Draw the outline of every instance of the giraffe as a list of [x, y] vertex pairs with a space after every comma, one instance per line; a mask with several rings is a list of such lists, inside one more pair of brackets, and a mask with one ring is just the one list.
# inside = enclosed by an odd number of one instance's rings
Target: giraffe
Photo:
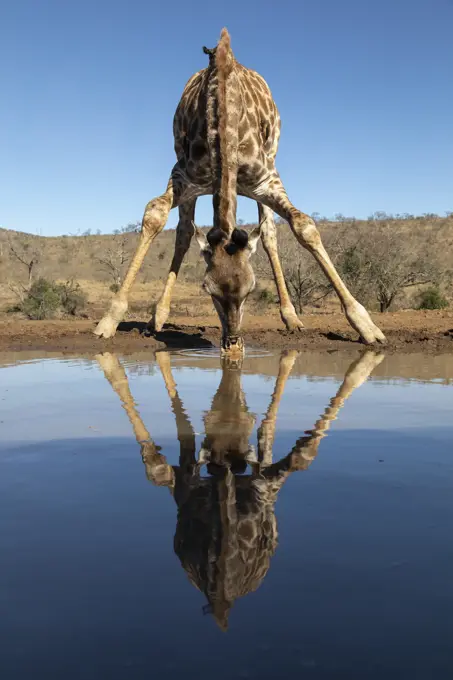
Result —
[[[132, 425], [148, 478], [154, 485], [168, 487], [175, 500], [178, 510], [174, 550], [193, 585], [204, 594], [208, 602], [203, 611], [211, 613], [222, 631], [227, 630], [229, 613], [236, 599], [256, 590], [265, 578], [278, 543], [278, 532], [274, 508], [278, 494], [287, 478], [294, 472], [308, 469], [317, 455], [320, 442], [346, 400], [368, 377], [385, 355], [368, 350], [351, 364], [339, 389], [314, 427], [297, 440], [289, 455], [274, 463], [272, 454], [278, 410], [285, 386], [299, 352], [294, 350], [282, 353], [274, 389], [268, 409], [258, 429], [257, 450], [248, 444], [256, 418], [249, 412], [241, 384], [241, 362], [232, 362], [226, 357], [222, 363], [222, 377], [210, 409], [204, 416], [205, 436], [197, 458], [195, 434], [178, 392], [171, 370], [170, 355], [166, 352], [157, 353], [156, 358], [166, 386], [175, 420], [180, 449], [179, 465], [169, 465], [141, 419], [129, 388], [125, 370], [115, 355], [108, 353], [97, 355], [97, 360], [113, 390], [117, 393]], [[201, 475], [202, 466], [206, 466], [207, 476]], [[245, 474], [249, 463], [252, 474]]]
[[[192, 76], [187, 83], [175, 113], [173, 125], [174, 144], [177, 161], [172, 170], [165, 192], [148, 203], [144, 211], [140, 241], [122, 285], [112, 302], [110, 309], [95, 329], [96, 334], [107, 338], [113, 336], [127, 309], [128, 294], [151, 243], [164, 227], [171, 209], [179, 207], [179, 222], [177, 227], [175, 252], [166, 283], [149, 328], [159, 331], [168, 317], [172, 292], [182, 262], [194, 233], [207, 266], [202, 287], [211, 297], [222, 326], [221, 351], [227, 354], [242, 354], [244, 346], [240, 331], [245, 301], [255, 286], [255, 277], [250, 261], [260, 237], [271, 264], [279, 296], [281, 317], [289, 330], [301, 329], [303, 325], [298, 318], [289, 297], [278, 255], [274, 212], [287, 221], [299, 243], [313, 255], [339, 297], [345, 316], [365, 344], [385, 343], [385, 336], [373, 322], [367, 311], [352, 295], [340, 277], [324, 247], [314, 221], [290, 202], [275, 164], [280, 134], [280, 116], [268, 85], [258, 73], [241, 65], [232, 53], [229, 32], [224, 27], [216, 48], [203, 50], [209, 55], [209, 66]], [[258, 204], [259, 225], [250, 232], [236, 228], [237, 195], [253, 199]], [[206, 234], [194, 225], [196, 198], [211, 194], [213, 198], [213, 228]]]

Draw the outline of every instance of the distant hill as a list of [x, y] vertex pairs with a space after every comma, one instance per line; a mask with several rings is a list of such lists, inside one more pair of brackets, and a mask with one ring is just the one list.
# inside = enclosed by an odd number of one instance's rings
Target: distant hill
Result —
[[[27, 285], [30, 265], [32, 278], [43, 277], [53, 280], [76, 280], [87, 286], [91, 281], [96, 291], [103, 290], [110, 296], [109, 287], [124, 275], [131, 256], [138, 242], [139, 234], [133, 231], [119, 234], [43, 237], [0, 228], [0, 289], [3, 302], [14, 299], [13, 289], [16, 284]], [[378, 212], [372, 219], [359, 221], [339, 216], [334, 222], [318, 217], [318, 225], [326, 243], [332, 241], [336, 234], [347, 234], [351, 226], [369, 232], [383, 222], [406, 242], [414, 244], [432, 234], [439, 242], [443, 257], [447, 259], [453, 271], [453, 214], [441, 217], [435, 215], [413, 216], [388, 216]], [[137, 279], [138, 286], [159, 281], [158, 289], [167, 275], [173, 254], [175, 238], [175, 229], [167, 229], [160, 234], [151, 246], [143, 267]], [[204, 269], [204, 262], [200, 256], [197, 244], [193, 242], [182, 268], [179, 286], [193, 284], [199, 289]], [[286, 224], [279, 227], [282, 257], [302, 257], [303, 250], [298, 247]], [[263, 278], [264, 268], [257, 263], [258, 276]], [[257, 259], [263, 263], [263, 253], [261, 247]]]

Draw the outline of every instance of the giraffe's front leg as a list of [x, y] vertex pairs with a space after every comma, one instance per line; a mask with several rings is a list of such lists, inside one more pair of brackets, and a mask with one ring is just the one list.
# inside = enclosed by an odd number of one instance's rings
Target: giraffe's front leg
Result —
[[276, 169], [274, 173], [265, 184], [260, 186], [256, 191], [249, 191], [248, 195], [268, 206], [288, 222], [299, 243], [313, 255], [336, 292], [341, 302], [346, 317], [350, 324], [359, 334], [364, 344], [385, 343], [386, 339], [381, 330], [375, 325], [366, 309], [355, 299], [342, 280], [323, 245], [320, 235], [313, 220], [293, 206], [288, 197]]
[[[149, 202], [146, 206], [142, 222], [140, 241], [121, 287], [112, 301], [109, 311], [98, 324], [94, 332], [101, 337], [109, 338], [115, 335], [117, 327], [124, 317], [128, 307], [128, 295], [150, 246], [154, 239], [163, 229], [167, 221], [170, 210], [178, 205], [183, 201], [187, 200], [187, 190], [189, 185], [182, 169], [177, 162], [173, 169], [165, 193]], [[192, 199], [194, 194], [192, 189]]]
[[272, 210], [258, 202], [259, 221], [261, 225], [261, 236], [264, 249], [269, 259], [277, 289], [280, 307], [280, 314], [283, 322], [289, 331], [295, 331], [302, 330], [304, 326], [297, 314], [288, 292], [278, 253], [276, 229]]
[[162, 294], [158, 302], [153, 316], [148, 325], [148, 332], [161, 331], [170, 313], [170, 306], [172, 294], [182, 262], [190, 246], [191, 240], [193, 234], [192, 221], [194, 220], [196, 199], [192, 199], [179, 206], [179, 220], [176, 232], [176, 237], [174, 254], [167, 280]]
[[128, 307], [128, 295], [149, 248], [152, 242], [157, 235], [165, 226], [172, 203], [173, 193], [171, 187], [166, 193], [148, 203], [143, 219], [140, 241], [121, 287], [112, 301], [109, 311], [98, 324], [94, 332], [100, 337], [109, 338], [115, 335], [118, 325], [123, 319]]

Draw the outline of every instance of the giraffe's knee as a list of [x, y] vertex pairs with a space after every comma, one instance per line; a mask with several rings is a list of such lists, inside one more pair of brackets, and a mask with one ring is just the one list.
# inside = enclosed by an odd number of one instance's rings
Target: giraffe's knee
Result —
[[164, 195], [150, 201], [145, 208], [142, 224], [142, 229], [148, 235], [153, 236], [160, 232], [165, 226], [171, 206], [168, 198]]
[[316, 250], [321, 244], [321, 238], [318, 230], [313, 220], [307, 215], [299, 212], [293, 216], [291, 223], [292, 230], [301, 244], [306, 248], [310, 250]]

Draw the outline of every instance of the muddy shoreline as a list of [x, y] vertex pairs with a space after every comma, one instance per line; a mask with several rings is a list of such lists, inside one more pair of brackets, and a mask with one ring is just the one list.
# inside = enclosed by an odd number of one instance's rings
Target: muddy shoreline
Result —
[[[144, 333], [146, 322], [129, 320], [121, 324], [114, 338], [107, 340], [96, 337], [93, 333], [96, 324], [96, 320], [68, 320], [32, 321], [9, 318], [0, 320], [0, 351], [33, 351], [93, 354], [104, 351], [120, 352], [124, 355], [141, 351], [152, 352], [167, 349], [213, 348], [219, 346], [220, 332], [216, 318], [194, 318], [186, 317], [166, 325], [161, 333], [146, 338]], [[247, 347], [272, 350], [289, 348], [323, 351], [356, 351], [365, 348], [354, 331], [350, 328], [341, 314], [320, 315], [304, 316], [305, 329], [299, 332], [289, 332], [283, 329], [280, 320], [270, 317], [248, 317], [244, 323], [244, 338]], [[377, 346], [387, 353], [399, 352], [436, 354], [453, 352], [453, 317], [445, 312], [399, 312], [372, 316], [386, 335], [388, 344]]]

